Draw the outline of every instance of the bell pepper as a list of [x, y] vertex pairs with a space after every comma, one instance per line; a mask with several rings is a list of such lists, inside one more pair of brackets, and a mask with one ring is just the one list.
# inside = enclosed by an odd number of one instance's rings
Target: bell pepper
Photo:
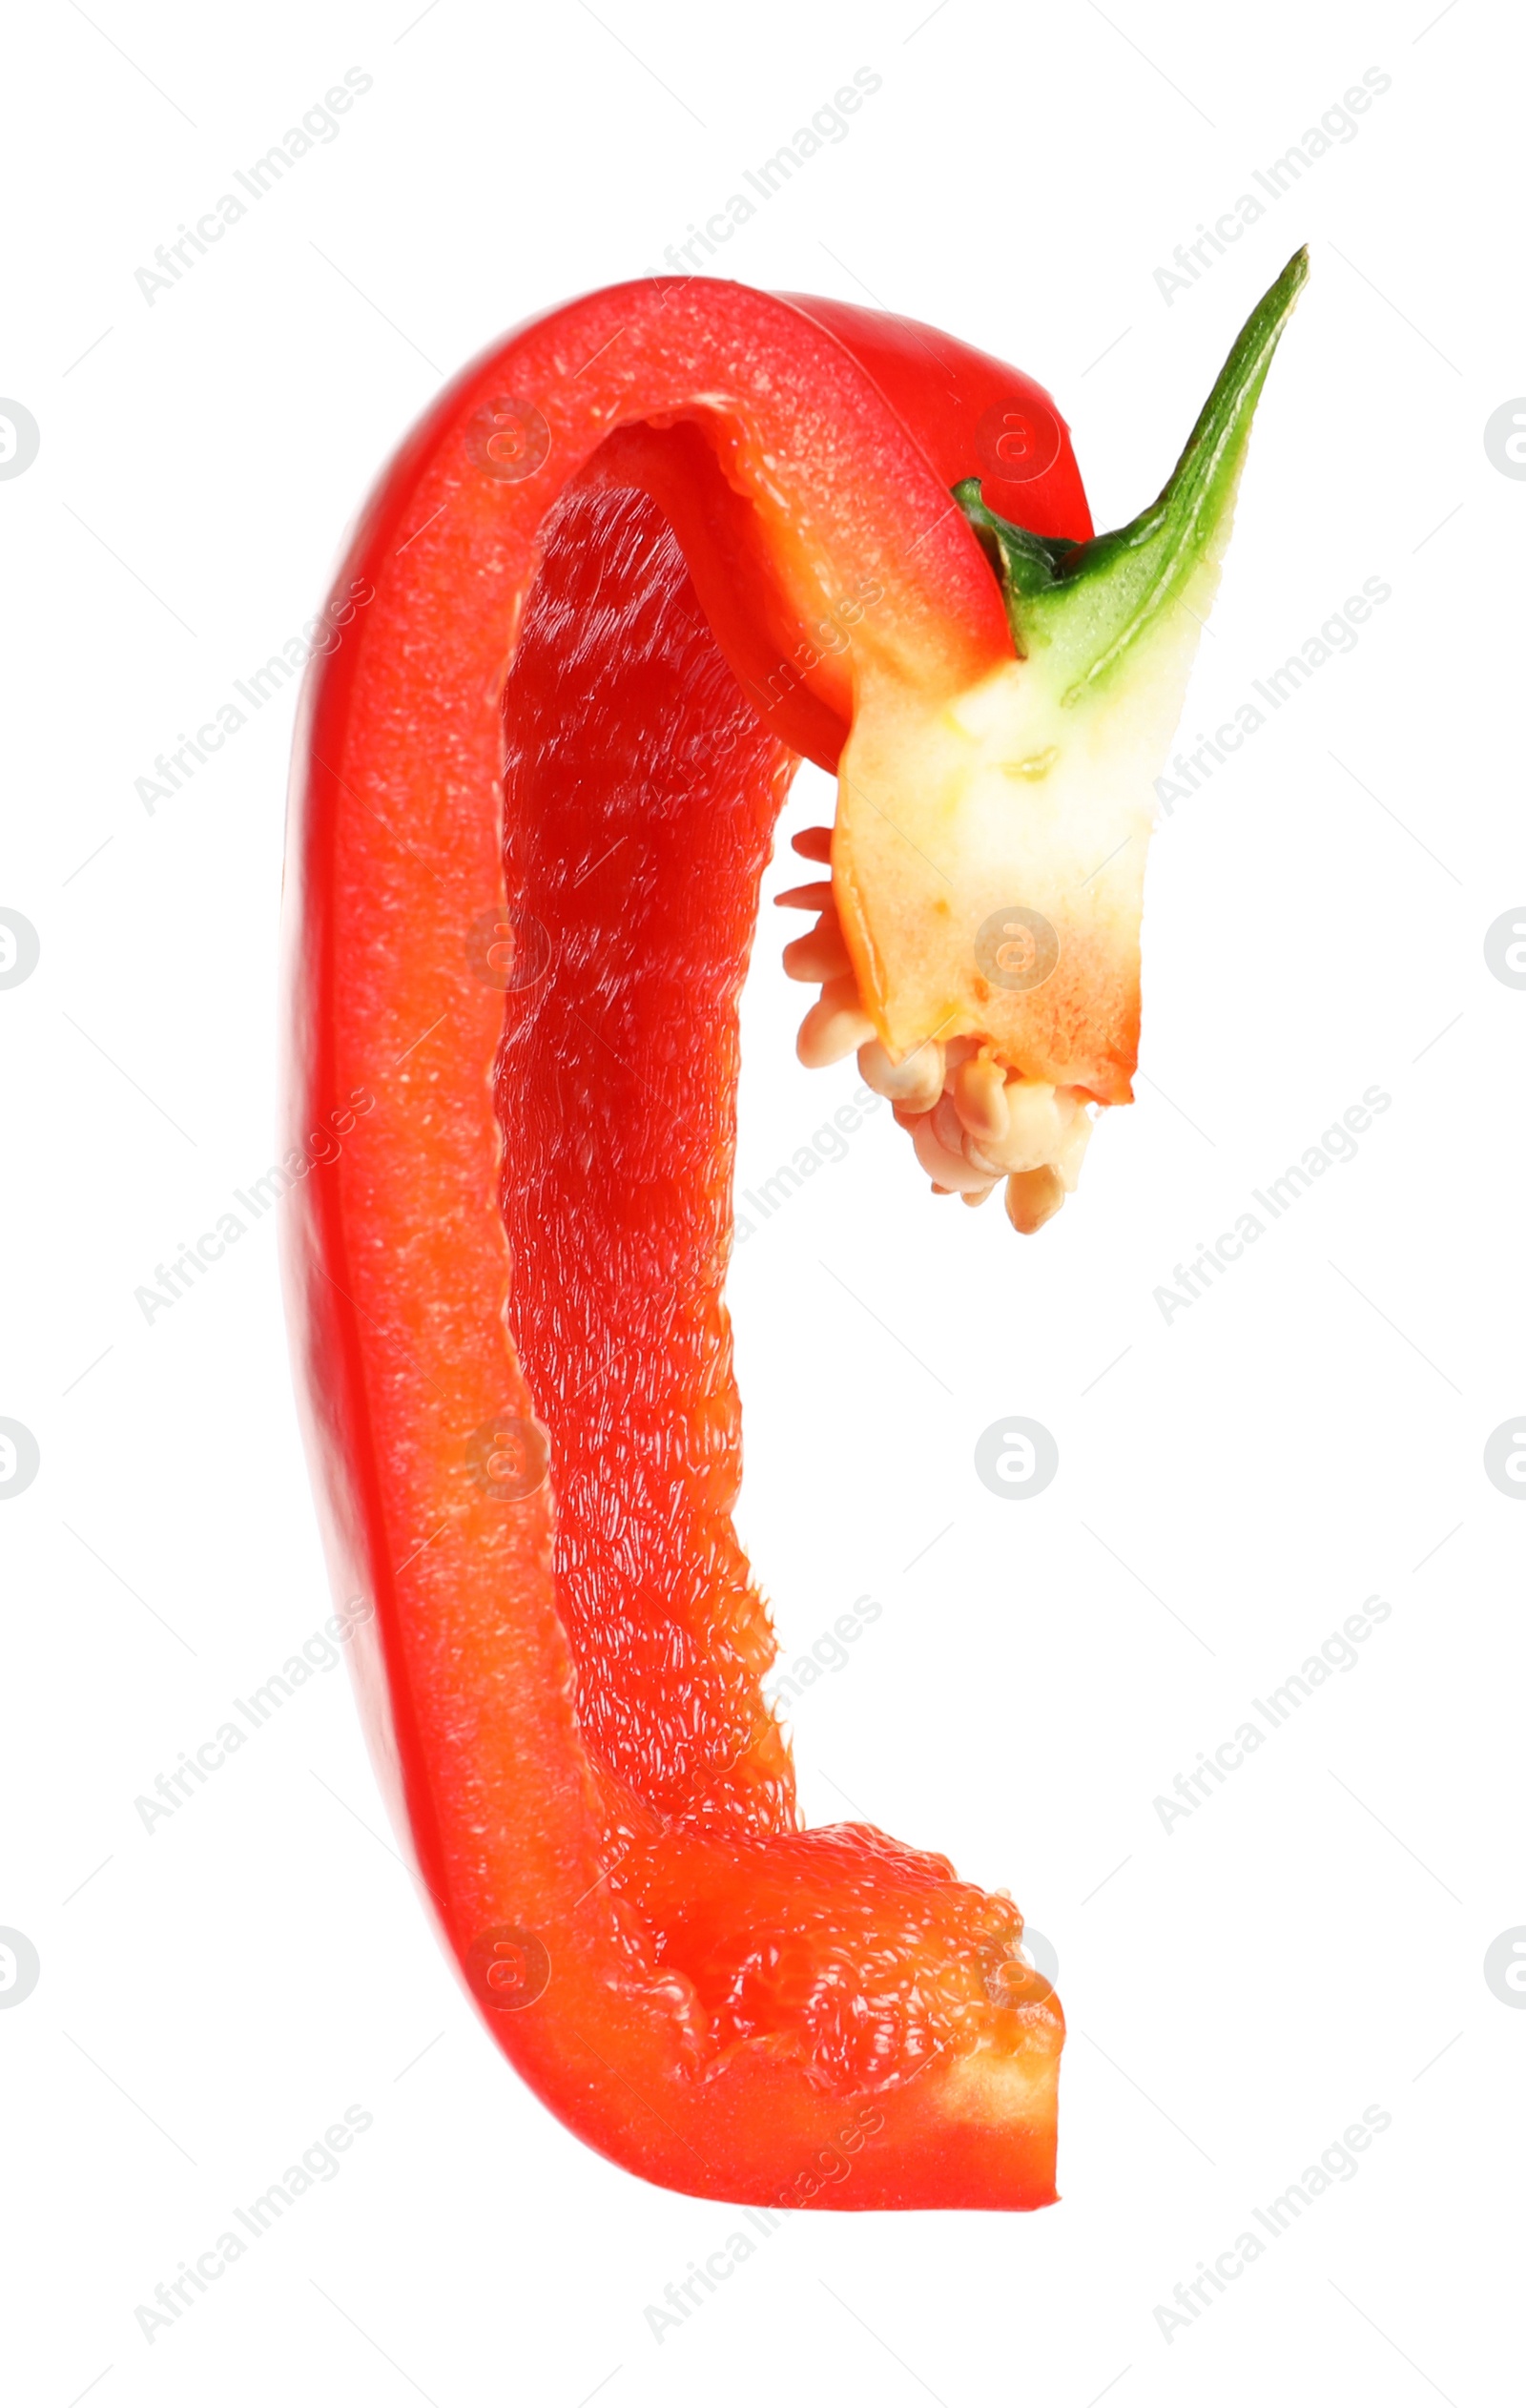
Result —
[[741, 1439], [724, 1287], [731, 1240], [738, 1000], [776, 814], [801, 756], [838, 773], [836, 823], [795, 840], [819, 875], [792, 898], [816, 916], [787, 966], [821, 990], [800, 1035], [809, 1063], [856, 1050], [938, 1188], [977, 1202], [1002, 1181], [1015, 1225], [1034, 1229], [1070, 1190], [1095, 1111], [1128, 1100], [1138, 1029], [1140, 896], [1151, 798], [1225, 540], [1252, 406], [1305, 268], [1295, 259], [1253, 315], [1162, 498], [1121, 533], [1094, 538], [1065, 425], [1031, 380], [936, 331], [855, 307], [699, 279], [606, 289], [525, 324], [447, 388], [378, 482], [343, 562], [299, 727], [287, 883], [291, 1125], [297, 1140], [357, 1088], [379, 1101], [292, 1202], [285, 1258], [299, 1388], [336, 1585], [375, 1604], [355, 1629], [359, 1688], [381, 1776], [445, 1943], [504, 2053], [555, 2115], [617, 2164], [677, 2190], [776, 2208], [1031, 2208], [1053, 2200], [1061, 2006], [1022, 1949], [1019, 1910], [865, 1824], [802, 1829], [787, 1737], [762, 1689], [775, 1639], [732, 1526]]

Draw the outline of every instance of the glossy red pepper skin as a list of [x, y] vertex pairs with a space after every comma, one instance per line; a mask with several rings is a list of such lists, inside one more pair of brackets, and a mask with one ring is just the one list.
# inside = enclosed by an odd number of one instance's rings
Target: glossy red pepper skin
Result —
[[337, 1589], [374, 1600], [357, 1673], [377, 1762], [445, 1941], [505, 2050], [546, 2103], [591, 2146], [663, 2185], [736, 2201], [835, 2207], [1030, 2207], [1053, 2198], [1058, 2002], [990, 1982], [1017, 1946], [1016, 1912], [956, 1882], [948, 1866], [857, 1828], [799, 1833], [787, 1746], [757, 1692], [773, 1642], [731, 1527], [740, 1430], [721, 1290], [730, 1240], [736, 1001], [773, 820], [796, 755], [835, 763], [862, 659], [952, 695], [1013, 654], [999, 590], [949, 487], [984, 471], [990, 506], [1044, 534], [1091, 531], [1065, 430], [1039, 387], [946, 338], [831, 302], [795, 302], [700, 280], [614, 287], [525, 326], [445, 392], [379, 483], [334, 588], [337, 640], [309, 679], [287, 866], [292, 1141], [360, 1088], [379, 1099], [293, 1206], [286, 1272], [300, 1385]]

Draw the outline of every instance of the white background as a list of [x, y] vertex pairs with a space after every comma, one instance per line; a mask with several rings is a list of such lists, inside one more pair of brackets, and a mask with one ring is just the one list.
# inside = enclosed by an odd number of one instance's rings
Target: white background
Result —
[[[7, 2393], [20, 2402], [580, 2402], [1020, 2401], [1500, 2400], [1516, 2365], [1525, 2019], [1485, 1985], [1485, 1948], [1525, 1920], [1519, 1735], [1521, 1516], [1483, 1475], [1485, 1439], [1522, 1406], [1518, 1072], [1525, 997], [1488, 972], [1483, 931], [1526, 894], [1517, 724], [1523, 486], [1490, 465], [1484, 422], [1526, 385], [1517, 264], [1520, 25], [1500, 6], [1096, 6], [708, 9], [634, 0], [503, 10], [479, 0], [226, 10], [47, 0], [10, 31], [0, 388], [39, 422], [36, 464], [0, 488], [6, 701], [4, 903], [36, 924], [41, 966], [1, 998], [9, 1222], [1, 1411], [36, 1433], [42, 1472], [4, 1504], [3, 1923], [39, 1950], [37, 1988], [0, 2018]], [[1061, 2206], [1034, 2216], [799, 2214], [660, 2342], [644, 2311], [738, 2226], [735, 2211], [648, 2189], [568, 2138], [499, 2059], [437, 1950], [383, 1820], [342, 1671], [323, 1674], [152, 1837], [133, 1806], [330, 1611], [293, 1414], [270, 1216], [152, 1327], [133, 1294], [273, 1158], [276, 945], [290, 695], [150, 816], [134, 783], [312, 613], [367, 483], [445, 374], [526, 314], [660, 263], [862, 65], [884, 88], [733, 240], [726, 268], [750, 283], [878, 301], [1002, 355], [1047, 383], [1069, 419], [1100, 526], [1129, 516], [1159, 486], [1244, 312], [1303, 238], [1314, 274], [1267, 389], [1225, 582], [1183, 726], [1211, 729], [1371, 576], [1392, 598], [1157, 837], [1150, 874], [1141, 1100], [1099, 1131], [1078, 1199], [1036, 1241], [929, 1194], [886, 1111], [741, 1251], [732, 1282], [749, 1448], [742, 1524], [793, 1658], [865, 1589], [886, 1609], [795, 1716], [812, 1817], [861, 1815], [1014, 1894], [1057, 1951], [1071, 2030], [1062, 2085]], [[747, 996], [742, 1184], [787, 1159], [856, 1082], [798, 1069], [772, 914]], [[134, 2314], [353, 2102], [375, 2119], [331, 2180], [152, 2343]], [[152, 307], [134, 276], [354, 65], [375, 79], [340, 129]], [[1167, 1322], [1153, 1293], [1372, 1084], [1392, 1107], [1212, 1291]], [[1392, 1615], [1260, 1752], [1167, 1834], [1153, 1802], [1374, 1591]], [[1373, 66], [1392, 87], [1227, 256], [1167, 304], [1154, 275]], [[1392, 2124], [1285, 2238], [1169, 2339], [1154, 2314], [1371, 2104]], [[1016, 1412], [1055, 1432], [1060, 1476], [1028, 1503], [988, 1495], [971, 1463], [980, 1433]], [[827, 781], [803, 772], [785, 829], [827, 815]]]

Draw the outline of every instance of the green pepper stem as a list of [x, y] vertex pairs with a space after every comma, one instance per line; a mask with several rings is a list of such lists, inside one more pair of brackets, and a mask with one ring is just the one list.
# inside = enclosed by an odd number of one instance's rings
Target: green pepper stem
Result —
[[1052, 647], [1065, 702], [1074, 703], [1106, 678], [1124, 654], [1160, 622], [1204, 567], [1216, 565], [1226, 540], [1254, 410], [1278, 342], [1309, 271], [1307, 248], [1300, 248], [1251, 312], [1234, 343], [1170, 477], [1157, 498], [1127, 526], [1078, 545], [1034, 535], [991, 512], [980, 499], [979, 479], [966, 479], [952, 488], [999, 573], [1016, 651], [1021, 658]]

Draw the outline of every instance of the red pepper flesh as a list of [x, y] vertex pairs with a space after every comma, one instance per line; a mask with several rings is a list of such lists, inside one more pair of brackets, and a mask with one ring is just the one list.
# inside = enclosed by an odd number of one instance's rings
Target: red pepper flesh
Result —
[[788, 1745], [759, 1688], [775, 1642], [731, 1524], [741, 1445], [723, 1284], [731, 1239], [738, 999], [775, 817], [798, 756], [834, 767], [866, 687], [959, 696], [1016, 657], [1000, 587], [952, 487], [980, 477], [987, 509], [1042, 537], [1084, 541], [1091, 526], [1063, 423], [1029, 380], [933, 331], [849, 307], [697, 280], [617, 286], [535, 320], [455, 381], [380, 480], [340, 571], [299, 740], [288, 876], [293, 1139], [362, 1091], [376, 1098], [322, 1174], [303, 1182], [286, 1263], [304, 1407], [338, 1591], [373, 1599], [357, 1674], [377, 1762], [444, 1939], [505, 2053], [562, 2121], [619, 2164], [676, 2190], [743, 2202], [844, 2208], [1033, 2208], [1054, 2198], [1059, 2001], [1021, 1959], [1018, 1910], [865, 1825], [800, 1830]]

